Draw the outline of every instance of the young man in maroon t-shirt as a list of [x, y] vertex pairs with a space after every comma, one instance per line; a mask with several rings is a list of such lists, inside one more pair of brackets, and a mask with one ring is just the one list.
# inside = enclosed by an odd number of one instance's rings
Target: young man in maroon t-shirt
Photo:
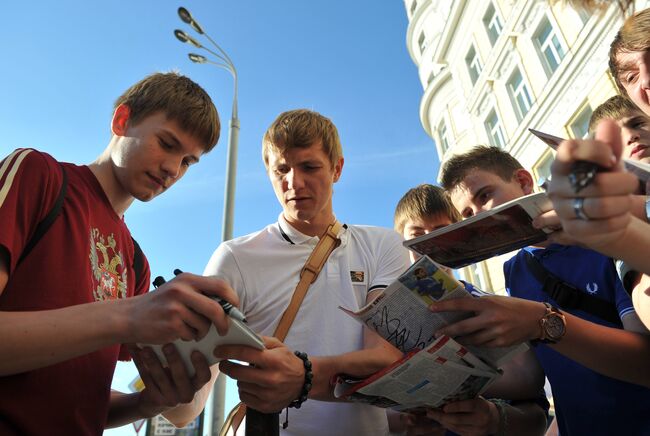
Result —
[[[198, 414], [191, 402], [210, 378], [210, 367], [200, 352], [192, 356], [196, 375], [190, 379], [174, 346], [164, 347], [170, 369], [163, 369], [150, 348], [141, 349], [120, 345], [138, 343], [167, 344], [179, 338], [192, 339], [204, 336], [212, 322], [224, 333], [228, 322], [219, 304], [204, 294], [218, 295], [236, 304], [237, 296], [223, 281], [184, 273], [148, 294], [149, 268], [145, 258], [136, 248], [122, 217], [134, 200], [148, 201], [162, 193], [182, 177], [188, 168], [216, 145], [220, 129], [217, 111], [207, 93], [193, 81], [175, 73], [154, 73], [131, 87], [116, 102], [111, 124], [112, 136], [104, 152], [89, 166], [60, 163], [48, 155], [31, 149], [18, 149], [0, 163], [0, 339], [0, 435], [58, 434], [99, 435], [106, 426], [112, 427], [163, 413], [173, 422], [182, 425]], [[141, 392], [129, 395], [110, 391], [116, 360], [128, 358], [130, 352], [147, 387]], [[38, 226], [53, 208], [65, 183], [67, 187], [59, 214], [28, 254], [26, 249]], [[140, 261], [142, 273], [137, 275], [135, 263]]]

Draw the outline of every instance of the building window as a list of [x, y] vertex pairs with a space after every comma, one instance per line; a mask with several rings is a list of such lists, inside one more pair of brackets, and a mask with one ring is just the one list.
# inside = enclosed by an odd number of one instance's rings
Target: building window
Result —
[[417, 7], [417, 0], [415, 0], [411, 3], [410, 12], [411, 16], [413, 15]]
[[501, 124], [495, 109], [492, 109], [489, 114], [485, 121], [485, 126], [488, 133], [489, 138], [491, 145], [502, 148], [506, 145], [505, 136]]
[[535, 34], [534, 38], [544, 60], [545, 65], [548, 69], [549, 73], [553, 73], [558, 67], [565, 54], [562, 46], [558, 37], [547, 16], [544, 16]]
[[445, 121], [441, 120], [440, 124], [438, 126], [438, 134], [440, 141], [440, 145], [443, 156], [450, 147], [449, 134]]
[[434, 80], [435, 76], [435, 75], [433, 71], [431, 71], [427, 79], [427, 85], [428, 85]]
[[510, 96], [514, 104], [517, 115], [519, 121], [521, 121], [531, 108], [532, 104], [530, 93], [521, 73], [520, 69], [516, 67], [507, 83], [507, 88]]
[[587, 138], [589, 131], [588, 133], [589, 122], [591, 118], [593, 111], [590, 105], [586, 104], [587, 105], [582, 106], [575, 117], [570, 121], [569, 129], [571, 133], [574, 138]]
[[479, 58], [474, 46], [472, 45], [465, 58], [466, 63], [472, 83], [475, 84], [482, 70], [482, 66]]
[[589, 20], [594, 14], [590, 13], [591, 12], [584, 8], [577, 8], [576, 11], [578, 14], [584, 26]]
[[420, 53], [423, 53], [426, 48], [425, 39], [425, 34], [423, 30], [420, 35], [418, 40], [418, 44], [420, 51]]
[[551, 172], [551, 167], [554, 160], [554, 156], [551, 150], [548, 150], [542, 157], [533, 167], [533, 171], [535, 175], [537, 182], [537, 186], [545, 188], [542, 184], [546, 183], [550, 176]]
[[490, 283], [486, 276], [484, 269], [484, 262], [483, 262], [470, 265], [465, 269], [468, 281], [473, 284], [481, 290], [485, 292], [493, 293], [493, 291]]
[[491, 2], [483, 18], [483, 22], [487, 32], [491, 45], [494, 45], [499, 36], [503, 30], [503, 26], [500, 18], [496, 12], [494, 5]]

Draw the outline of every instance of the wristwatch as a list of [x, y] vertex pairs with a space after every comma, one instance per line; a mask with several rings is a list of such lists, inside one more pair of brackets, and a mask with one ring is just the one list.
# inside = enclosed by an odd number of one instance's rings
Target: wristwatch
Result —
[[559, 309], [544, 301], [546, 312], [540, 320], [539, 322], [541, 329], [541, 335], [538, 341], [542, 343], [557, 343], [566, 334], [566, 319]]

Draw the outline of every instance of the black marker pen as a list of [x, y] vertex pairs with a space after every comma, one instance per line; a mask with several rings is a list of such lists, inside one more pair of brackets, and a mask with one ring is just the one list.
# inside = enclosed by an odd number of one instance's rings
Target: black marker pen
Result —
[[[215, 296], [207, 295], [210, 298], [215, 300], [219, 303], [226, 314], [235, 319], [242, 322], [246, 322], [246, 319], [242, 312], [229, 302], [221, 298]], [[172, 272], [177, 276], [183, 272], [179, 269], [176, 269]]]

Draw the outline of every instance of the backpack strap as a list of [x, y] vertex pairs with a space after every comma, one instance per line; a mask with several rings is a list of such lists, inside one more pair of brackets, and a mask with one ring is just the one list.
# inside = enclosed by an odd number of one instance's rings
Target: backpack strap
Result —
[[60, 213], [65, 197], [67, 190], [67, 175], [64, 167], [59, 164], [62, 172], [62, 182], [59, 194], [53, 207], [42, 221], [38, 224], [34, 233], [25, 246], [21, 255], [17, 263], [17, 265], [23, 261], [49, 229]]
[[591, 314], [611, 323], [623, 326], [616, 306], [612, 303], [584, 292], [578, 289], [574, 286], [560, 279], [547, 270], [538, 259], [529, 252], [524, 250], [526, 262], [529, 270], [542, 285], [543, 291], [551, 297], [561, 308], [569, 310], [574, 309], [578, 309]]
[[[62, 175], [62, 181], [59, 193], [55, 202], [52, 208], [41, 222], [39, 222], [32, 236], [25, 246], [17, 263], [18, 266], [30, 253], [37, 244], [47, 232], [61, 212], [65, 197], [67, 193], [67, 187], [68, 183], [66, 170], [63, 166], [59, 164]], [[144, 255], [139, 245], [135, 239], [131, 238], [133, 243], [134, 249], [133, 267], [136, 278], [136, 283], [139, 282], [144, 270]]]
[[133, 244], [134, 248], [133, 267], [135, 274], [136, 280], [135, 284], [139, 283], [143, 273], [144, 267], [144, 255], [139, 245], [135, 239], [131, 237]]

